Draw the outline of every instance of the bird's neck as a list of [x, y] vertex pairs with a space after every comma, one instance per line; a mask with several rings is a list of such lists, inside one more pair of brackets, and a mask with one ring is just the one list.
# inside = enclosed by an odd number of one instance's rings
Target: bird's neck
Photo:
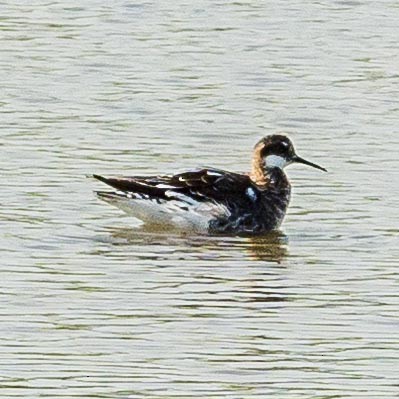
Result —
[[273, 155], [267, 156], [266, 158], [262, 157], [260, 151], [255, 151], [253, 156], [252, 163], [252, 167], [250, 175], [251, 180], [259, 186], [265, 187], [271, 184], [271, 179], [270, 179], [272, 171], [277, 169], [279, 171], [278, 175], [286, 176], [285, 175], [283, 168], [286, 164], [285, 160], [281, 157]]
[[264, 157], [262, 153], [263, 147], [260, 146], [255, 148], [253, 155], [252, 163], [252, 167], [250, 177], [253, 182], [259, 186], [264, 188], [269, 187], [275, 183], [274, 179], [270, 179], [274, 169], [274, 171], [278, 170], [280, 174], [284, 175], [283, 168], [285, 165], [285, 161], [282, 157], [274, 155], [269, 155]]
[[250, 176], [251, 180], [256, 184], [260, 186], [265, 186], [268, 184], [268, 180], [266, 172], [266, 167], [264, 158], [261, 156], [260, 151], [255, 151], [253, 157], [252, 162], [252, 166]]

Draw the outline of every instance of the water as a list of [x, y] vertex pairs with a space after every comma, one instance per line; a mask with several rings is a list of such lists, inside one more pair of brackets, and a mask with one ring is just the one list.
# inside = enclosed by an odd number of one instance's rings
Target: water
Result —
[[[396, 1], [180, 2], [35, 2], [2, 2], [0, 22], [1, 134], [0, 246], [1, 250], [0, 287], [0, 397], [101, 398], [397, 398], [399, 394], [398, 227], [399, 192], [397, 155], [399, 148], [398, 8]], [[205, 165], [240, 171], [248, 170], [251, 147], [262, 135], [282, 131], [290, 134], [300, 155], [328, 168], [328, 175], [304, 166], [292, 166], [287, 170], [294, 187], [291, 207], [280, 233], [261, 238], [199, 237], [153, 232], [93, 197], [92, 191], [102, 185], [85, 177], [87, 173], [112, 174], [164, 173]]]

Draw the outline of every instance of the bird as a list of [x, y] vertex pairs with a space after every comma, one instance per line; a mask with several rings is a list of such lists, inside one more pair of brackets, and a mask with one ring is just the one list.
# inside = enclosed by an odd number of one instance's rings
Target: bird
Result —
[[110, 191], [96, 191], [98, 198], [115, 206], [146, 223], [169, 229], [173, 227], [178, 229], [213, 234], [256, 235], [279, 229], [287, 211], [291, 195], [291, 186], [284, 170], [286, 166], [295, 163], [304, 164], [323, 171], [328, 170], [297, 155], [293, 144], [288, 136], [281, 134], [275, 134], [264, 137], [256, 143], [253, 151], [251, 172], [247, 173], [237, 173], [215, 168], [200, 168], [170, 175], [121, 177], [105, 177], [95, 174], [91, 176], [116, 190]]

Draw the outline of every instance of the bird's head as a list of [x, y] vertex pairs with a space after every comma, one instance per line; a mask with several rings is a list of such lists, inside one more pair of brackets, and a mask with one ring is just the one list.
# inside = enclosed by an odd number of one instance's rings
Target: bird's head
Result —
[[254, 149], [256, 158], [257, 157], [263, 160], [265, 168], [277, 167], [282, 169], [286, 166], [293, 163], [301, 163], [324, 171], [328, 171], [326, 169], [316, 164], [299, 157], [296, 153], [292, 142], [286, 135], [279, 135], [270, 135], [263, 138], [256, 144]]

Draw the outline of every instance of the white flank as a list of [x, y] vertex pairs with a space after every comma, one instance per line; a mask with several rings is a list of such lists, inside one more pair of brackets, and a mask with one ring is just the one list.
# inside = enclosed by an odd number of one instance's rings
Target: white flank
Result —
[[[182, 200], [182, 198], [158, 202], [150, 199], [134, 199], [118, 197], [111, 198], [102, 198], [106, 201], [122, 210], [129, 215], [149, 224], [156, 225], [162, 228], [168, 228], [172, 227], [187, 231], [206, 232], [209, 225], [209, 221], [215, 217], [222, 215], [228, 215], [228, 211], [224, 206], [215, 204], [208, 202], [197, 202], [190, 198], [190, 202]], [[190, 197], [184, 196], [186, 199]]]

